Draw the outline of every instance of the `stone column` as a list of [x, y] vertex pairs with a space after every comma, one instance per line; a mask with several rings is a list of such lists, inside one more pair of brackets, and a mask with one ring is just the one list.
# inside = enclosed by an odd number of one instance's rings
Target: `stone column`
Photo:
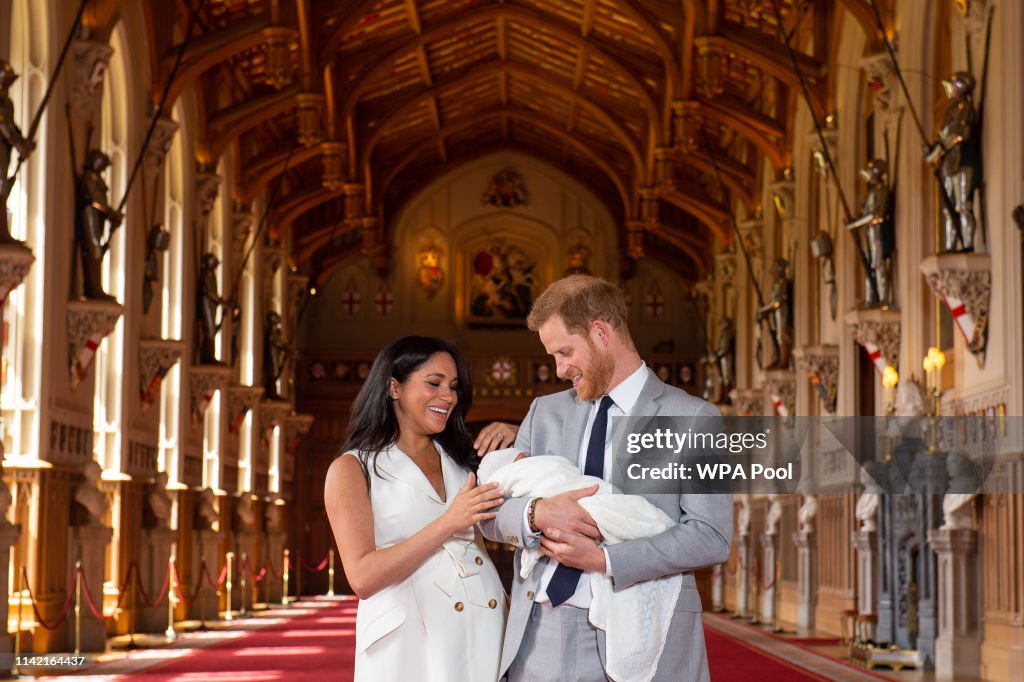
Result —
[[750, 582], [750, 574], [749, 570], [750, 562], [750, 537], [747, 533], [739, 535], [739, 542], [737, 546], [738, 565], [737, 596], [737, 615], [740, 617], [747, 617], [751, 611], [749, 602]]
[[[17, 542], [20, 535], [20, 525], [11, 524], [0, 513], [0, 652], [14, 652], [14, 638], [7, 630], [9, 603], [8, 585], [10, 577], [9, 572], [11, 547]], [[5, 657], [0, 657], [0, 678], [6, 677], [10, 673], [12, 661], [6, 660]], [[5, 485], [0, 477], [0, 487]], [[6, 492], [6, 486], [0, 493]]]
[[775, 600], [777, 587], [775, 558], [776, 554], [775, 533], [766, 532], [761, 535], [761, 570], [759, 576], [755, 576], [755, 580], [760, 580], [760, 622], [771, 625], [775, 623]]
[[[147, 595], [152, 600], [157, 600], [168, 576], [168, 563], [177, 534], [176, 531], [165, 527], [146, 529], [142, 531], [141, 553], [139, 567], [139, 580]], [[138, 602], [139, 606], [137, 627], [140, 632], [153, 633], [162, 633], [167, 629], [168, 611], [165, 600], [170, 597], [165, 596], [156, 607], [152, 607], [142, 601], [141, 596]]]
[[815, 626], [815, 616], [817, 601], [817, 567], [818, 559], [815, 532], [802, 531], [793, 534], [793, 539], [798, 551], [798, 592], [797, 615], [797, 627], [799, 631], [812, 631]]
[[938, 635], [935, 642], [935, 672], [938, 679], [956, 679], [979, 676], [981, 652], [980, 648], [976, 560], [977, 532], [970, 529], [938, 529], [929, 531], [929, 542], [937, 555], [938, 609]]
[[[282, 599], [283, 579], [283, 551], [285, 547], [286, 533], [280, 530], [268, 530], [266, 537], [266, 561], [268, 569], [265, 579], [267, 583], [266, 588], [266, 597], [270, 604], [280, 604]], [[290, 582], [294, 585], [294, 567], [291, 568]]]
[[[242, 530], [235, 533], [236, 542], [237, 570], [234, 579], [234, 588], [232, 594], [232, 609], [240, 612], [243, 608], [247, 611], [251, 610], [254, 602], [255, 588], [253, 573], [258, 574], [259, 569], [262, 564], [255, 553], [256, 545], [256, 533], [250, 530]], [[242, 579], [243, 574], [246, 592], [243, 600]]]
[[[857, 552], [857, 611], [859, 616], [871, 614], [877, 615], [878, 590], [877, 555], [877, 539], [875, 530], [861, 530], [851, 532], [851, 539]], [[872, 633], [871, 639], [876, 639], [876, 633]]]
[[[87, 588], [97, 608], [102, 611], [103, 605], [103, 586], [105, 575], [106, 546], [111, 542], [113, 532], [111, 528], [100, 525], [83, 525], [71, 527], [71, 557], [72, 565], [68, 575], [74, 576], [74, 562], [80, 559], [83, 576], [81, 600], [82, 600], [80, 628], [80, 651], [85, 652], [101, 652], [105, 650], [106, 640], [106, 622], [93, 616], [84, 590]], [[68, 651], [75, 651], [75, 635], [74, 610], [68, 610]]]
[[190, 588], [197, 591], [201, 580], [204, 586], [199, 592], [192, 604], [189, 617], [195, 619], [203, 618], [207, 620], [220, 618], [218, 590], [214, 590], [206, 582], [207, 578], [202, 573], [202, 564], [205, 560], [210, 581], [216, 583], [226, 558], [220, 554], [219, 550], [221, 538], [220, 532], [206, 529], [196, 530], [195, 536], [198, 551], [193, 552], [194, 561], [192, 573], [196, 581]]
[[715, 612], [722, 612], [724, 609], [724, 595], [725, 591], [724, 568], [724, 564], [718, 564], [713, 567], [712, 586], [712, 607]]

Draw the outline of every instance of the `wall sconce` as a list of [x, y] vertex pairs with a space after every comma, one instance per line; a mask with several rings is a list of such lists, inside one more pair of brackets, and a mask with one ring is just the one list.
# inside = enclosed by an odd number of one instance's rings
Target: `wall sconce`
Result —
[[930, 434], [928, 451], [935, 454], [939, 451], [938, 442], [938, 419], [941, 415], [941, 372], [946, 360], [945, 355], [936, 347], [930, 347], [922, 364], [926, 374], [927, 386], [932, 403], [928, 420]]
[[427, 292], [428, 297], [433, 296], [440, 288], [443, 282], [443, 270], [441, 266], [442, 252], [439, 247], [431, 243], [421, 249], [417, 257], [418, 268], [417, 273], [417, 281], [420, 287]]

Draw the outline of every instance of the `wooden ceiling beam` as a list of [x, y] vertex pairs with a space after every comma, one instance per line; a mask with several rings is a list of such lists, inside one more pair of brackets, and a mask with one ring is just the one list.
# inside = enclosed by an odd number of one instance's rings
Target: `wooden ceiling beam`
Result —
[[505, 16], [500, 16], [495, 19], [497, 49], [500, 59], [504, 60], [507, 59], [507, 26]]
[[573, 90], [578, 91], [582, 85], [586, 75], [586, 67], [589, 59], [587, 46], [583, 46], [578, 50], [574, 72], [573, 81]]
[[[343, 120], [347, 120], [354, 115], [355, 109], [365, 92], [389, 74], [396, 62], [422, 46], [447, 38], [471, 25], [478, 25], [486, 21], [506, 23], [511, 20], [523, 22], [527, 25], [535, 25], [538, 20], [544, 20], [544, 30], [557, 38], [573, 45], [578, 49], [588, 48], [588, 54], [610, 65], [615, 73], [640, 95], [640, 103], [649, 118], [660, 126], [661, 114], [657, 104], [642, 79], [618, 58], [607, 51], [594, 41], [593, 37], [587, 40], [582, 39], [572, 25], [540, 12], [517, 6], [503, 5], [473, 11], [469, 19], [464, 15], [456, 16], [439, 23], [418, 36], [411, 42], [406, 40], [375, 59], [368, 59], [366, 68], [350, 83], [339, 83], [339, 90], [346, 88], [345, 102], [341, 110]], [[501, 35], [507, 32], [507, 27], [499, 32], [496, 49], [501, 57], [502, 53], [507, 53], [507, 47], [502, 47]]]
[[[516, 77], [536, 84], [543, 90], [553, 91], [565, 97], [570, 102], [575, 102], [606, 127], [619, 144], [623, 146], [631, 158], [638, 178], [643, 177], [645, 168], [637, 141], [632, 139], [625, 127], [602, 107], [583, 95], [572, 90], [568, 85], [549, 80], [532, 69], [510, 62], [492, 62], [466, 70], [459, 80], [474, 78], [498, 71], [504, 71]], [[434, 96], [437, 88], [419, 95], [391, 114], [377, 125], [360, 153], [360, 167], [365, 167], [371, 160], [374, 149], [393, 123], [401, 120], [407, 115], [421, 106], [424, 101]]]
[[597, 0], [585, 0], [581, 19], [580, 32], [581, 36], [585, 38], [588, 37], [593, 27], [594, 17]]
[[690, 214], [708, 228], [712, 235], [716, 237], [723, 243], [729, 243], [729, 215], [720, 206], [708, 203], [703, 199], [675, 190], [662, 190], [660, 194], [662, 199], [674, 205]]
[[242, 102], [214, 113], [207, 121], [206, 164], [213, 167], [228, 146], [243, 134], [269, 120], [294, 108], [297, 104], [296, 97], [300, 91], [300, 86], [294, 85], [288, 88], [263, 97]]
[[244, 205], [250, 203], [262, 188], [288, 168], [294, 168], [320, 155], [321, 151], [320, 144], [309, 147], [300, 147], [293, 151], [292, 145], [287, 144], [248, 161], [244, 166], [244, 180], [236, 187], [235, 198], [237, 202]]
[[416, 0], [405, 0], [405, 6], [407, 17], [410, 27], [417, 36], [422, 32], [421, 23]]
[[341, 190], [330, 190], [318, 185], [306, 189], [297, 194], [293, 194], [289, 200], [274, 211], [270, 220], [270, 236], [274, 239], [280, 239], [284, 233], [296, 219], [313, 208], [342, 195]]
[[686, 234], [665, 225], [650, 225], [645, 227], [645, 231], [650, 233], [664, 240], [676, 248], [689, 258], [697, 267], [698, 272], [707, 272], [710, 268], [710, 247], [706, 244], [695, 245], [683, 237]]
[[789, 166], [789, 153], [785, 150], [786, 138], [784, 130], [778, 142], [769, 139], [759, 125], [752, 124], [750, 117], [745, 113], [717, 103], [706, 103], [702, 102], [699, 110], [702, 115], [707, 117], [735, 130], [750, 142], [768, 158], [776, 170], [781, 171]]
[[418, 47], [416, 51], [416, 57], [422, 81], [428, 87], [432, 87], [433, 83], [433, 78], [428, 56], [426, 52], [425, 46], [421, 44]]
[[[630, 0], [618, 0], [617, 6], [623, 14], [637, 23], [641, 28], [654, 42], [654, 49], [663, 62], [665, 73], [674, 80], [678, 77], [678, 61], [676, 57], [676, 50], [660, 28], [645, 11], [641, 10]], [[325, 64], [333, 60], [336, 51], [340, 48], [346, 34], [368, 15], [380, 0], [360, 0], [345, 14], [343, 19], [327, 32], [321, 44], [320, 55], [320, 63]], [[504, 15], [527, 10], [509, 5], [500, 5], [492, 8], [474, 10], [474, 18], [487, 14]], [[553, 13], [529, 12], [540, 19], [540, 25], [547, 27], [560, 22]]]
[[[187, 85], [210, 69], [244, 51], [257, 47], [265, 42], [261, 30], [269, 25], [269, 19], [264, 15], [258, 15], [233, 23], [227, 28], [192, 39], [187, 47], [178, 72], [168, 91], [167, 107], [170, 108]], [[161, 59], [160, 66], [163, 73], [169, 74], [178, 56], [180, 44], [172, 46]]]

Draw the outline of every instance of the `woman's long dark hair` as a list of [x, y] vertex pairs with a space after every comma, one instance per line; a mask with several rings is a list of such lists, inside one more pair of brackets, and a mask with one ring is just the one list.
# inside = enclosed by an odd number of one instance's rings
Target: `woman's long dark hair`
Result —
[[463, 356], [453, 344], [437, 337], [405, 336], [391, 343], [378, 354], [352, 408], [344, 446], [339, 454], [354, 452], [358, 457], [369, 480], [370, 469], [379, 474], [376, 468], [376, 456], [397, 441], [399, 436], [399, 427], [392, 400], [389, 393], [391, 378], [402, 384], [434, 355], [444, 352], [453, 358], [457, 371], [457, 403], [449, 415], [444, 430], [435, 437], [448, 455], [463, 468], [470, 471], [476, 471], [478, 461], [464, 419], [472, 404], [472, 385], [468, 364]]

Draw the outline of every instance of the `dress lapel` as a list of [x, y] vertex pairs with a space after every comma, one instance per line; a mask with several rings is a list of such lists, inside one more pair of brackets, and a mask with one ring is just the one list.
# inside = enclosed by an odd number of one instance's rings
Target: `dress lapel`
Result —
[[[426, 476], [413, 460], [395, 446], [393, 445], [386, 450], [381, 452], [377, 459], [378, 467], [391, 478], [408, 485], [440, 504], [443, 504]], [[442, 453], [442, 469], [444, 473], [446, 494], [448, 493], [448, 472], [445, 466], [445, 462], [448, 458]]]

